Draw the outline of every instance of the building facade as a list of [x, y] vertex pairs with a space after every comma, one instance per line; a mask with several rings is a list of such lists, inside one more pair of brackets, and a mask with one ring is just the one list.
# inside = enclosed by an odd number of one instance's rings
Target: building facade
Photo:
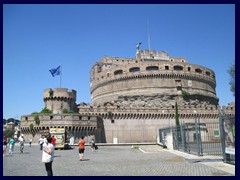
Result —
[[[93, 66], [90, 72], [91, 76], [90, 84], [91, 98], [91, 103], [86, 103], [76, 104], [76, 91], [62, 88], [50, 89], [44, 90], [44, 97], [45, 107], [53, 111], [53, 115], [41, 116], [41, 122], [45, 122], [36, 128], [64, 127], [68, 129], [69, 133], [77, 139], [82, 134], [89, 136], [88, 132], [91, 132], [91, 137], [95, 137], [97, 142], [110, 143], [156, 142], [158, 139], [158, 129], [168, 127], [175, 126], [175, 120], [176, 104], [178, 108], [180, 123], [190, 123], [195, 121], [196, 117], [200, 118], [202, 123], [217, 122], [221, 110], [218, 104], [219, 99], [216, 94], [216, 82], [214, 70], [198, 65], [188, 63], [187, 58], [175, 57], [170, 56], [164, 51], [159, 52], [146, 50], [141, 51], [137, 50], [135, 58], [131, 58], [111, 57], [105, 56]], [[21, 123], [21, 129], [31, 134], [29, 130], [29, 123]], [[77, 113], [73, 115], [67, 115], [63, 113], [63, 109], [68, 109]], [[22, 120], [26, 119], [33, 120], [33, 115], [28, 116], [22, 116]], [[70, 130], [74, 129], [88, 130], [86, 131], [76, 131], [75, 134]]]

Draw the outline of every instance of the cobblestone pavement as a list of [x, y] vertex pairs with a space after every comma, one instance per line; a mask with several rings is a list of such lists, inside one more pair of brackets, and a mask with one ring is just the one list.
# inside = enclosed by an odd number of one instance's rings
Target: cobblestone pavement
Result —
[[[85, 152], [84, 161], [79, 161], [78, 148], [76, 147], [70, 150], [55, 150], [55, 158], [53, 164], [53, 172], [54, 176], [232, 176], [234, 175], [212, 167], [210, 167], [200, 163], [193, 163], [185, 160], [183, 157], [158, 148], [150, 152], [146, 147], [145, 149], [149, 151], [149, 153], [145, 153], [136, 148], [131, 148], [131, 146], [99, 146], [98, 150], [92, 153], [89, 146], [86, 146]], [[41, 161], [41, 157], [42, 153], [37, 145], [30, 147], [26, 145], [23, 154], [20, 154], [19, 147], [16, 145], [13, 155], [6, 155], [3, 159], [3, 176], [46, 176], [45, 166]]]

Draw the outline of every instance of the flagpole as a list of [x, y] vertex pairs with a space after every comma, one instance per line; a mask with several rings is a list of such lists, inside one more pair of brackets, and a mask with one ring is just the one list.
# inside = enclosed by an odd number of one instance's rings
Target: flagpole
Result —
[[150, 51], [150, 36], [149, 23], [149, 19], [147, 23], [148, 25], [148, 43], [149, 53]]
[[61, 89], [61, 85], [62, 73], [62, 64], [61, 66], [60, 70], [61, 68], [60, 75], [60, 87]]

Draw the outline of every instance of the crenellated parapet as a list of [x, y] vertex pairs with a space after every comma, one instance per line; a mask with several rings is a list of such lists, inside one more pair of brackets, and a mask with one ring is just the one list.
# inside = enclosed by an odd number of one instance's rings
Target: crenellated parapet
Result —
[[[186, 58], [175, 58], [163, 53], [159, 53], [159, 58], [137, 58], [133, 59], [127, 58], [120, 58], [104, 56], [99, 62], [95, 64], [91, 70], [91, 83], [90, 85], [92, 97], [92, 105], [101, 105], [107, 102], [117, 103], [126, 102], [121, 100], [121, 97], [127, 97], [131, 98], [137, 96], [148, 97], [152, 96], [153, 97], [163, 95], [177, 96], [188, 95], [189, 99], [197, 97], [200, 97], [199, 105], [204, 105], [205, 103], [213, 105], [218, 105], [218, 98], [215, 90], [216, 86], [215, 73], [210, 69], [199, 65], [189, 64]], [[149, 104], [148, 98], [139, 103], [144, 103], [147, 105]], [[175, 99], [173, 99], [171, 103], [174, 103]], [[204, 102], [200, 100], [204, 98]], [[185, 101], [186, 105], [189, 102]], [[183, 100], [187, 99], [185, 96]]]
[[233, 102], [229, 103], [227, 106], [223, 106], [222, 108], [222, 111], [221, 112], [226, 115], [229, 116], [235, 116], [235, 102]]
[[[82, 104], [78, 106], [79, 110], [79, 114], [86, 115], [94, 115], [102, 117], [103, 119], [107, 119], [110, 118], [109, 116], [109, 112], [111, 112], [111, 119], [112, 118], [117, 120], [126, 119], [124, 120], [131, 119], [157, 119], [161, 120], [168, 119], [175, 119], [175, 105], [167, 106], [162, 108], [158, 106], [146, 107], [139, 107], [120, 106], [109, 103], [105, 103], [107, 104], [96, 106], [92, 106], [88, 104]], [[191, 121], [197, 117], [195, 116], [197, 116], [202, 119], [217, 119], [219, 115], [220, 110], [220, 106], [207, 105], [205, 106], [178, 106], [179, 118], [182, 119], [187, 120], [191, 120]]]
[[62, 113], [63, 109], [66, 109], [71, 111], [76, 112], [76, 91], [74, 90], [69, 90], [66, 88], [50, 88], [44, 90], [44, 97], [43, 99], [45, 103], [45, 107], [51, 110], [55, 114], [57, 114]]
[[[81, 134], [85, 134], [87, 136], [96, 134], [97, 131], [102, 129], [103, 127], [101, 119], [97, 116], [91, 115], [69, 114], [38, 114], [38, 115], [40, 122], [41, 123], [37, 124], [36, 123], [34, 119], [35, 115], [27, 115], [21, 116], [21, 128], [20, 126], [21, 133], [25, 135], [25, 137], [33, 137], [33, 142], [37, 143], [42, 134], [42, 132], [46, 130], [49, 131], [50, 128], [63, 128], [67, 131], [68, 135], [68, 138], [74, 135], [76, 139], [77, 138], [81, 138]], [[29, 127], [32, 126], [32, 129]]]

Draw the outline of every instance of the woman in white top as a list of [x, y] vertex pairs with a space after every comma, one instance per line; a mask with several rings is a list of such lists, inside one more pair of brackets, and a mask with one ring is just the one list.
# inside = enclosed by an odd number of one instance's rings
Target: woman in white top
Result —
[[51, 144], [52, 138], [50, 137], [47, 138], [47, 143], [44, 143], [43, 148], [42, 158], [42, 162], [46, 163], [45, 164], [45, 166], [47, 173], [48, 176], [53, 176], [52, 167], [52, 163], [54, 159], [54, 146]]

